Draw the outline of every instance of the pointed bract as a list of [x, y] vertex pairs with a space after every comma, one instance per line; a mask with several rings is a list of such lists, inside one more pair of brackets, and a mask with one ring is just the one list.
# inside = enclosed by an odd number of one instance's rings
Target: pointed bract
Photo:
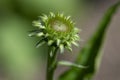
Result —
[[58, 47], [60, 47], [60, 53], [63, 53], [64, 51], [64, 45], [62, 44]]
[[36, 44], [36, 48], [37, 48], [41, 46], [46, 43], [45, 41], [41, 40]]
[[44, 35], [44, 34], [45, 33], [41, 32], [36, 35], [39, 37], [40, 37]]
[[48, 43], [49, 46], [53, 44], [55, 42], [53, 40], [49, 40]]

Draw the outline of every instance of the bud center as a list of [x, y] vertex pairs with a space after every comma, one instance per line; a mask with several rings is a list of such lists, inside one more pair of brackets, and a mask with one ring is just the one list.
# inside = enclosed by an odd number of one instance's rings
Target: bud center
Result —
[[64, 23], [59, 21], [55, 21], [52, 25], [53, 29], [57, 31], [63, 32], [67, 31], [67, 27], [68, 28]]

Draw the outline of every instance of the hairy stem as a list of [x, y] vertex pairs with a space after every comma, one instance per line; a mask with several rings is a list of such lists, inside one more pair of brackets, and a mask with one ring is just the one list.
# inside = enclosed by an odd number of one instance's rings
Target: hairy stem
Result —
[[56, 47], [50, 47], [48, 52], [48, 56], [47, 60], [48, 58], [47, 63], [47, 72], [46, 77], [47, 79], [45, 80], [53, 80], [54, 72], [56, 68], [57, 64], [56, 57], [58, 48]]

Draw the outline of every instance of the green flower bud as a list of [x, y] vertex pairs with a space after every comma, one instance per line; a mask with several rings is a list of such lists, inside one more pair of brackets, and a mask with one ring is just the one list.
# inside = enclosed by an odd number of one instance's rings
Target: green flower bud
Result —
[[33, 21], [33, 26], [37, 27], [37, 30], [34, 31], [29, 34], [29, 36], [35, 36], [40, 37], [41, 40], [37, 43], [37, 47], [41, 46], [42, 44], [47, 43], [49, 47], [50, 46], [58, 47], [59, 48], [61, 53], [65, 52], [64, 51], [64, 48], [66, 48], [71, 51], [72, 51], [71, 46], [71, 44], [73, 44], [77, 46], [79, 45], [75, 42], [78, 41], [80, 39], [78, 35], [79, 30], [78, 29], [74, 27], [74, 22], [71, 20], [70, 16], [66, 17], [62, 14], [56, 13], [58, 14], [55, 14], [51, 12], [50, 13], [49, 15], [44, 15], [39, 17], [39, 20], [35, 21]]

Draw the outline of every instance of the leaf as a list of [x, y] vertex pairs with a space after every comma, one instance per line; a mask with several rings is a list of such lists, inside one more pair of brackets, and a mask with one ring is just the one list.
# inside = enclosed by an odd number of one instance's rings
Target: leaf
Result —
[[87, 68], [87, 67], [82, 65], [73, 63], [68, 61], [59, 61], [58, 64], [59, 65], [72, 67], [81, 68]]
[[95, 73], [99, 65], [96, 64], [101, 63], [97, 61], [99, 60], [97, 59], [99, 59], [100, 62], [101, 56], [100, 51], [102, 45], [106, 30], [107, 29], [114, 14], [120, 5], [120, 2], [118, 2], [118, 3], [112, 6], [108, 9], [99, 25], [97, 30], [96, 31], [87, 43], [80, 52], [80, 54], [79, 54], [77, 59], [76, 59], [75, 63], [80, 64], [85, 66], [89, 66], [88, 68], [84, 69], [80, 68], [82, 69], [77, 69], [73, 67], [72, 67], [64, 73], [59, 77], [59, 80], [91, 80]]

